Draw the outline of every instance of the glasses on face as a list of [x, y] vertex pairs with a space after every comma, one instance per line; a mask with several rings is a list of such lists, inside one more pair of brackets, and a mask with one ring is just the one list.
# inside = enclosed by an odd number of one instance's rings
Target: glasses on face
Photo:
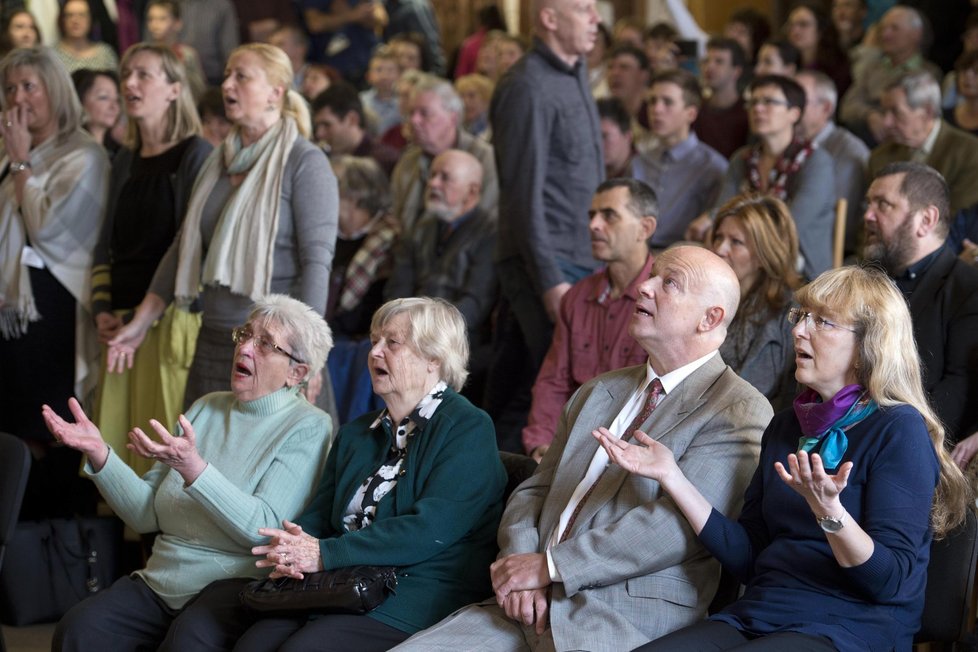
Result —
[[232, 329], [232, 339], [238, 346], [250, 340], [253, 340], [255, 349], [261, 354], [266, 355], [274, 351], [279, 353], [287, 357], [298, 364], [304, 364], [304, 362], [276, 344], [266, 336], [262, 335], [256, 335], [250, 325], [245, 325]]
[[800, 308], [791, 308], [788, 313], [787, 318], [791, 324], [797, 324], [804, 319], [808, 328], [818, 331], [841, 329], [855, 333], [857, 331], [853, 328], [841, 325], [828, 320], [821, 316], [809, 311], [805, 311]]
[[788, 101], [769, 97], [758, 97], [756, 98], [748, 98], [744, 103], [745, 108], [750, 109], [759, 106], [766, 108], [770, 108], [776, 106], [781, 106], [788, 107]]

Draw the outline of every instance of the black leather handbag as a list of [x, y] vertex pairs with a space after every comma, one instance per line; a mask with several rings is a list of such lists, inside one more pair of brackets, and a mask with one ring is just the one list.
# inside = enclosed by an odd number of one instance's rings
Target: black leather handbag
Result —
[[114, 518], [82, 517], [74, 519], [55, 519], [19, 523], [7, 548], [0, 578], [0, 622], [13, 626], [21, 626], [42, 622], [55, 622], [76, 603], [110, 586], [122, 573], [122, 522]]
[[285, 577], [261, 580], [250, 583], [240, 594], [241, 603], [254, 611], [266, 614], [335, 613], [364, 614], [376, 608], [395, 592], [397, 577], [395, 567], [359, 565], [306, 574], [299, 580]]

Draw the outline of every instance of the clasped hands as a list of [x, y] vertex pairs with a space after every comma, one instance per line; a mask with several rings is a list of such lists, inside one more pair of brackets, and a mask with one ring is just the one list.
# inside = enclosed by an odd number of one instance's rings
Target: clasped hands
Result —
[[303, 579], [303, 573], [320, 571], [324, 570], [318, 539], [304, 532], [300, 526], [285, 519], [283, 523], [283, 529], [273, 528], [261, 528], [257, 531], [260, 535], [270, 537], [268, 544], [252, 547], [251, 554], [265, 556], [256, 562], [256, 568], [273, 568], [269, 578], [289, 577], [295, 579]]
[[548, 626], [549, 597], [548, 590], [551, 582], [546, 555], [539, 553], [525, 553], [506, 556], [494, 562], [490, 567], [491, 579], [497, 602], [509, 618], [529, 626], [534, 626], [537, 634], [542, 634]]

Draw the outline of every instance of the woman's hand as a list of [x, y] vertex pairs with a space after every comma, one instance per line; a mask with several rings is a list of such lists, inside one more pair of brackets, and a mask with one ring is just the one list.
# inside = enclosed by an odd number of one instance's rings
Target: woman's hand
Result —
[[75, 419], [75, 423], [70, 423], [64, 420], [46, 404], [42, 406], [42, 416], [49, 430], [56, 439], [68, 447], [78, 450], [85, 454], [88, 458], [96, 472], [100, 471], [107, 459], [109, 450], [98, 429], [87, 416], [75, 398], [69, 398], [68, 405], [70, 410]]
[[159, 461], [172, 468], [180, 474], [187, 485], [192, 484], [207, 465], [197, 450], [195, 433], [191, 424], [183, 414], [177, 419], [185, 434], [181, 437], [176, 437], [170, 434], [162, 424], [155, 420], [150, 420], [150, 424], [160, 438], [160, 443], [153, 442], [138, 426], [128, 433], [130, 441], [127, 448], [146, 458]]
[[112, 312], [100, 312], [95, 317], [95, 321], [99, 342], [106, 345], [116, 335], [123, 324], [121, 319]]
[[805, 499], [817, 517], [830, 516], [839, 516], [843, 511], [839, 496], [846, 486], [853, 464], [848, 461], [840, 467], [835, 475], [829, 475], [825, 471], [821, 457], [817, 454], [810, 455], [803, 451], [787, 456], [788, 469], [780, 462], [775, 462], [775, 468], [782, 481]]
[[14, 106], [4, 113], [0, 122], [0, 134], [3, 138], [5, 150], [10, 162], [22, 162], [28, 160], [31, 146], [32, 138], [28, 128], [28, 120], [27, 108], [20, 106]]
[[967, 467], [978, 451], [978, 432], [976, 432], [958, 442], [954, 447], [951, 454], [953, 461], [963, 470]]
[[966, 238], [965, 238], [962, 244], [962, 249], [958, 256], [960, 260], [970, 265], [978, 265], [978, 245]]
[[289, 577], [301, 580], [306, 572], [315, 572], [324, 570], [319, 545], [319, 540], [305, 533], [300, 526], [287, 520], [283, 520], [283, 529], [271, 528], [260, 528], [258, 534], [272, 538], [268, 544], [251, 548], [254, 555], [264, 555], [265, 559], [258, 560], [255, 565], [260, 568], [273, 568], [270, 578]]
[[121, 327], [113, 338], [108, 342], [107, 363], [108, 372], [121, 373], [127, 369], [132, 369], [135, 350], [141, 345], [146, 335], [157, 319], [162, 316], [167, 304], [161, 297], [149, 291], [135, 311], [131, 321]]
[[641, 445], [632, 444], [619, 438], [614, 437], [607, 428], [600, 427], [592, 433], [608, 454], [612, 461], [628, 471], [658, 481], [662, 484], [664, 479], [680, 471], [671, 450], [667, 447], [638, 429], [635, 433], [635, 438]]

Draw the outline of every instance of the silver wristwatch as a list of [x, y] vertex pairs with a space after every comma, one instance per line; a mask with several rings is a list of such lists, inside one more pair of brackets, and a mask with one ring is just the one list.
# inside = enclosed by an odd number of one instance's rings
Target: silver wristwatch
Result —
[[821, 528], [828, 533], [837, 533], [844, 527], [847, 515], [847, 512], [843, 511], [842, 515], [838, 517], [828, 516], [818, 517], [817, 520]]
[[19, 162], [11, 162], [10, 165], [9, 170], [12, 175], [16, 175], [25, 171], [32, 168], [30, 161], [26, 160]]

